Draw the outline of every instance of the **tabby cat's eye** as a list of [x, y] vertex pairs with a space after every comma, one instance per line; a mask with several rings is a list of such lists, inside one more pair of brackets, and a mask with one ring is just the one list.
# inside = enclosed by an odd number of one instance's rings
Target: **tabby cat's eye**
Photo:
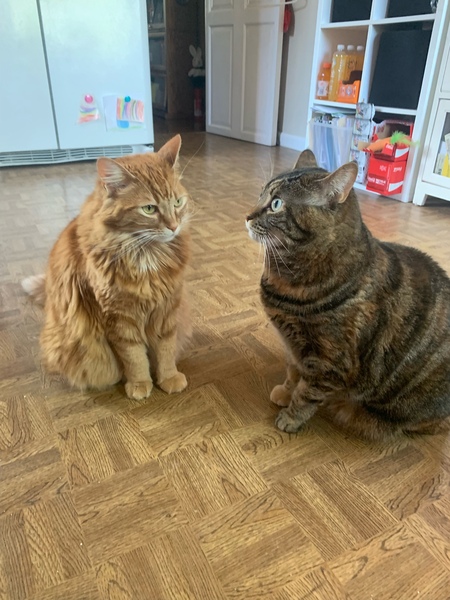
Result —
[[152, 215], [155, 214], [156, 210], [156, 206], [154, 205], [147, 205], [142, 207], [143, 212], [148, 215]]
[[181, 207], [184, 203], [185, 199], [184, 197], [179, 197], [181, 198], [176, 199], [174, 203], [174, 206], [177, 208]]
[[273, 212], [277, 212], [281, 209], [283, 205], [283, 201], [279, 198], [274, 198], [271, 203], [270, 207], [272, 211]]

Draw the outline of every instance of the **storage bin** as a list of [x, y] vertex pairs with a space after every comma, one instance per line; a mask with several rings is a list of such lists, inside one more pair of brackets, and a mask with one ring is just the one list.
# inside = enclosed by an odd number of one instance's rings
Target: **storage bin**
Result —
[[434, 12], [433, 7], [433, 3], [428, 0], [389, 0], [388, 10], [386, 16], [389, 18], [417, 15], [428, 14]]
[[310, 147], [314, 153], [319, 166], [331, 172], [349, 161], [350, 149], [353, 125], [341, 126], [331, 123], [323, 123], [314, 121], [310, 121], [309, 128]]
[[431, 30], [390, 30], [381, 32], [378, 54], [376, 60], [369, 98], [369, 102], [378, 106], [384, 106], [407, 109], [417, 109], [418, 101], [421, 89], [431, 37]]
[[331, 18], [331, 22], [340, 22], [362, 20], [368, 20], [370, 17], [372, 4], [372, 0], [333, 0]]

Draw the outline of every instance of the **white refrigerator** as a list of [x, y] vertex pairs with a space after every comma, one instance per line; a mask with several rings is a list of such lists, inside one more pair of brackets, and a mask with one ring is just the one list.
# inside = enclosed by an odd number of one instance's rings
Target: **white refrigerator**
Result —
[[154, 141], [148, 39], [146, 0], [0, 0], [0, 166], [52, 163], [126, 154], [151, 150]]

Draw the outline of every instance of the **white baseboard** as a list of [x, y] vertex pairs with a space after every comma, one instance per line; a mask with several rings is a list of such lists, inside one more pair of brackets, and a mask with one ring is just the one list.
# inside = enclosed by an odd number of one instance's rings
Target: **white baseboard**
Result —
[[307, 146], [307, 142], [305, 137], [291, 135], [286, 133], [280, 132], [279, 135], [279, 144], [280, 146], [300, 151], [304, 150]]

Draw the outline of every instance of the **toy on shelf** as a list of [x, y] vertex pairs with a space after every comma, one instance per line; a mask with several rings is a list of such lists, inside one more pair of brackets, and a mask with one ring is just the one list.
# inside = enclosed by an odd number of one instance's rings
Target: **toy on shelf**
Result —
[[375, 139], [367, 146], [363, 150], [367, 152], [380, 152], [384, 150], [387, 145], [390, 145], [400, 147], [407, 146], [416, 145], [416, 142], [413, 142], [410, 136], [401, 131], [394, 131], [390, 137], [380, 138], [375, 134]]

